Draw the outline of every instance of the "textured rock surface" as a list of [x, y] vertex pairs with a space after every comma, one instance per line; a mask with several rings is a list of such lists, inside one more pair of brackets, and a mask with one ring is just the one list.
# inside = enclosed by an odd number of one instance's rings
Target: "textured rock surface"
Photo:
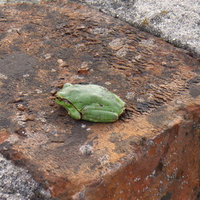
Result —
[[99, 9], [108, 14], [119, 18], [133, 25], [151, 33], [154, 35], [159, 36], [165, 40], [180, 47], [185, 48], [191, 51], [191, 52], [200, 56], [200, 27], [199, 22], [200, 8], [200, 4], [199, 0], [194, 0], [190, 1], [186, 0], [176, 0], [172, 1], [166, 0], [159, 1], [151, 0], [102, 0], [79, 0]]
[[[0, 152], [6, 157], [29, 171], [37, 182], [45, 189], [49, 189], [52, 196], [61, 199], [149, 199], [149, 195], [155, 199], [195, 199], [199, 191], [199, 135], [200, 89], [199, 62], [190, 56], [188, 52], [177, 48], [147, 33], [141, 32], [127, 24], [78, 3], [68, 1], [38, 5], [24, 4], [4, 6], [0, 7], [1, 14], [0, 79], [0, 88], [2, 96], [0, 100], [0, 134], [1, 138]], [[114, 123], [94, 123], [74, 120], [69, 117], [64, 109], [55, 104], [51, 95], [66, 82], [75, 83], [94, 83], [104, 86], [121, 97], [127, 104], [127, 109], [122, 118]]]
[[[0, 4], [4, 4], [17, 3], [39, 3], [42, 1], [40, 0], [0, 0]], [[46, 1], [50, 1], [48, 0], [42, 0], [43, 2]]]
[[[84, 2], [108, 14], [121, 19], [154, 35], [158, 36], [171, 43], [175, 45], [188, 50], [199, 57], [200, 57], [200, 28], [199, 24], [200, 4], [199, 0], [193, 0], [189, 2], [186, 0], [176, 0], [172, 1], [164, 0], [160, 1], [150, 0], [110, 0], [78, 0]], [[32, 3], [38, 3], [42, 0], [0, 0], [0, 4], [7, 3], [23, 2]]]
[[41, 189], [28, 172], [21, 168], [15, 166], [9, 161], [8, 161], [0, 155], [0, 199], [13, 200], [18, 200], [37, 199], [49, 199], [50, 195], [48, 191], [45, 191]]

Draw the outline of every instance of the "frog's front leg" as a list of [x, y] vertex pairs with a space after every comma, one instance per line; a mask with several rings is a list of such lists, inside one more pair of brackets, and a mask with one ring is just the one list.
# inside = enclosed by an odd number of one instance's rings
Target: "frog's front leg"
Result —
[[81, 115], [77, 109], [72, 105], [68, 103], [67, 103], [64, 101], [60, 101], [57, 99], [56, 98], [56, 102], [60, 105], [64, 107], [68, 112], [69, 115], [73, 118], [78, 120], [81, 119]]
[[99, 105], [91, 105], [87, 106], [81, 111], [82, 115], [81, 119], [94, 122], [113, 122], [117, 120], [118, 118], [118, 114], [117, 114], [109, 107], [103, 107]]

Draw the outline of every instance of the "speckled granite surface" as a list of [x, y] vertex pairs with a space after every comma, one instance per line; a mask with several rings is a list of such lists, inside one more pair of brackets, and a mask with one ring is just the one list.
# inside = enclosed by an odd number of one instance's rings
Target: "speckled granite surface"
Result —
[[154, 35], [158, 36], [171, 43], [175, 45], [186, 49], [199, 56], [200, 54], [200, 0], [175, 0], [173, 1], [165, 0], [160, 1], [154, 0], [94, 0], [80, 0], [108, 14], [119, 18]]

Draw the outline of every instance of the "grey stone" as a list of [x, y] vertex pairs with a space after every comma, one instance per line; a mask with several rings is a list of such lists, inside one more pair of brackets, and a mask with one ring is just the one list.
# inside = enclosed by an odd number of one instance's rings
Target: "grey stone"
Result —
[[3, 199], [8, 200], [19, 200], [40, 199], [49, 199], [50, 195], [49, 191], [45, 191], [39, 187], [38, 183], [36, 183], [27, 170], [18, 167], [12, 164], [11, 162], [7, 160], [0, 154], [0, 199], [3, 200]]
[[150, 0], [79, 0], [99, 9], [105, 13], [121, 19], [141, 29], [149, 32], [154, 35], [158, 36], [171, 43], [179, 47], [186, 49], [199, 56], [200, 54], [200, 0], [192, 0], [188, 2], [188, 0], [176, 0], [172, 1], [164, 0], [160, 1]]

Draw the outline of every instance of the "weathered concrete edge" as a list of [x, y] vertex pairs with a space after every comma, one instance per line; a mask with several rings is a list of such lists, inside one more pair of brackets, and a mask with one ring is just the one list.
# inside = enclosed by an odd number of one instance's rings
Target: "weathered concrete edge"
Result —
[[[183, 185], [187, 182], [189, 190], [193, 190], [193, 196], [195, 199], [199, 194], [200, 190], [198, 189], [199, 181], [199, 176], [198, 172], [199, 166], [199, 160], [198, 156], [200, 152], [199, 143], [199, 139], [200, 130], [199, 123], [200, 105], [198, 102], [200, 99], [193, 104], [195, 105], [189, 104], [184, 108], [182, 108], [176, 113], [180, 115], [174, 119], [173, 124], [169, 124], [169, 127], [151, 140], [143, 143], [141, 151], [145, 151], [145, 153], [136, 155], [137, 159], [130, 159], [126, 164], [121, 166], [115, 171], [105, 174], [104, 179], [100, 179], [96, 181], [85, 185], [83, 189], [72, 196], [74, 200], [81, 200], [82, 198], [89, 199], [93, 199], [96, 195], [98, 200], [112, 197], [112, 194], [102, 193], [102, 191], [107, 191], [106, 188], [112, 188], [117, 190], [115, 198], [120, 198], [120, 190], [123, 195], [125, 186], [129, 180], [129, 185], [132, 185], [135, 190], [131, 192], [134, 193], [135, 199], [138, 192], [139, 195], [138, 188], [143, 187], [143, 195], [148, 189], [149, 178], [156, 182], [158, 176], [164, 176], [163, 171], [167, 171], [169, 168], [168, 164], [174, 166], [174, 162], [171, 158], [171, 154], [177, 154], [181, 152], [174, 150], [177, 143], [182, 142], [184, 137], [185, 142], [180, 146], [185, 150], [178, 156], [185, 158], [188, 165], [193, 165], [187, 172], [182, 175], [182, 166], [173, 170], [171, 174], [164, 174], [167, 176], [163, 180], [167, 179], [171, 183], [162, 186], [157, 183], [161, 190], [156, 195], [152, 193], [152, 198], [165, 198], [169, 193], [162, 192], [169, 186], [170, 190], [173, 191], [173, 184], [176, 185], [176, 179], [182, 179]], [[188, 197], [188, 199], [193, 197], [187, 196], [187, 188], [184, 192], [176, 191], [169, 194], [172, 195], [172, 199], [183, 198]], [[194, 149], [194, 157], [192, 154], [191, 150], [188, 151], [187, 147], [192, 141]], [[141, 165], [141, 171], [135, 173], [132, 171], [136, 166]], [[196, 182], [196, 188], [190, 188], [190, 181]], [[143, 165], [148, 158], [150, 164], [148, 169]], [[190, 171], [192, 171], [192, 176], [187, 179], [185, 176]], [[131, 178], [127, 179], [125, 174], [132, 174]], [[139, 177], [143, 172], [147, 177]], [[155, 152], [159, 152], [159, 156], [155, 157]], [[122, 197], [127, 199], [132, 197], [131, 196]], [[130, 179], [135, 183], [131, 183]], [[119, 186], [115, 186], [117, 182]]]

